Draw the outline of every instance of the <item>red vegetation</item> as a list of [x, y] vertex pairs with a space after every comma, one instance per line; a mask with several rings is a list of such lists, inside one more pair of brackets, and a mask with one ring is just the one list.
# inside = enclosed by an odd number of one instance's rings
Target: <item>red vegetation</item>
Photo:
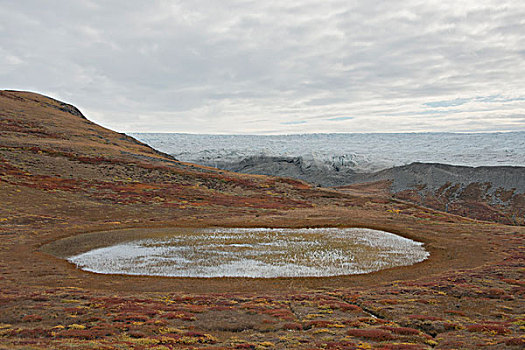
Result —
[[428, 349], [426, 348], [428, 347], [415, 344], [386, 344], [381, 346], [374, 349], [381, 350], [421, 350]]
[[51, 331], [49, 330], [39, 328], [36, 328], [32, 329], [21, 329], [13, 330], [9, 331], [6, 335], [11, 337], [26, 338], [44, 338], [51, 337]]
[[290, 321], [295, 319], [295, 315], [288, 309], [265, 309], [267, 310], [262, 310], [262, 313], [265, 314], [284, 320], [288, 320]]
[[287, 323], [283, 324], [281, 328], [285, 330], [303, 330], [303, 326], [299, 323], [295, 323], [295, 322], [293, 323]]
[[343, 311], [358, 312], [363, 312], [362, 308], [356, 305], [350, 304], [345, 302], [333, 301], [322, 301], [318, 303], [320, 304], [318, 305], [323, 306], [329, 307], [332, 309], [338, 309]]
[[464, 312], [455, 310], [444, 310], [444, 312], [448, 314], [461, 316], [465, 317], [467, 315]]
[[161, 316], [162, 318], [171, 319], [180, 319], [186, 321], [192, 321], [196, 319], [194, 314], [187, 312], [182, 311], [179, 311], [175, 312], [167, 313]]
[[398, 327], [386, 326], [382, 326], [379, 328], [386, 330], [387, 330], [393, 333], [401, 335], [415, 335], [420, 333], [420, 331], [416, 329], [405, 327]]
[[384, 341], [396, 339], [396, 337], [389, 332], [379, 329], [351, 329], [347, 331], [347, 334], [351, 336], [364, 338], [379, 341]]
[[511, 333], [511, 331], [503, 326], [499, 325], [485, 324], [477, 324], [473, 325], [469, 325], [466, 327], [469, 332], [482, 332], [493, 333], [503, 335]]
[[43, 318], [41, 316], [33, 314], [29, 314], [31, 315], [25, 315], [22, 319], [23, 322], [37, 322], [42, 321]]
[[113, 322], [144, 322], [148, 320], [150, 318], [145, 315], [137, 314], [122, 313], [113, 318]]

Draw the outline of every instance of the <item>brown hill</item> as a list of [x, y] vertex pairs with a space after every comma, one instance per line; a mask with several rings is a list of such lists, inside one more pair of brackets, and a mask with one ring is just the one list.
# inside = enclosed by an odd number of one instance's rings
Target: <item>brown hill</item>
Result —
[[43, 202], [52, 203], [53, 208], [60, 208], [53, 219], [60, 220], [61, 216], [95, 215], [111, 217], [110, 213], [116, 210], [113, 204], [130, 205], [130, 217], [136, 216], [136, 212], [156, 210], [159, 216], [171, 217], [175, 208], [189, 215], [207, 208], [220, 207], [227, 211], [236, 208], [244, 212], [254, 213], [267, 210], [307, 207], [324, 202], [326, 197], [338, 196], [315, 189], [299, 181], [231, 173], [180, 162], [143, 144], [128, 136], [106, 129], [87, 120], [77, 108], [62, 102], [35, 93], [8, 91], [0, 91], [0, 174], [6, 199], [18, 211], [8, 220], [31, 220], [40, 211], [42, 215], [50, 216], [53, 210], [38, 205], [35, 213], [35, 203]]

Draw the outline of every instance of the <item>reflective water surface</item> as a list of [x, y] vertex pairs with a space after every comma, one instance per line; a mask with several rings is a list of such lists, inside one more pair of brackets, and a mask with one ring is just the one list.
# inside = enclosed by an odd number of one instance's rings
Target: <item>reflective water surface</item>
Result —
[[277, 229], [257, 228], [210, 228], [179, 231], [175, 230], [164, 237], [138, 240], [96, 249], [67, 258], [83, 270], [99, 273], [183, 277], [258, 277], [262, 278], [283, 277], [320, 277], [366, 273], [392, 267], [409, 265], [425, 260], [429, 255], [422, 244], [387, 232], [369, 229], [356, 228]]

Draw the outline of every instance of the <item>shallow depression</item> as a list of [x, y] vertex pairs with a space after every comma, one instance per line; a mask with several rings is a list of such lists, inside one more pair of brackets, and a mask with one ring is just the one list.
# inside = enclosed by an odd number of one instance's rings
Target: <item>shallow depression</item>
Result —
[[411, 265], [426, 259], [429, 255], [422, 244], [387, 232], [360, 228], [275, 229], [257, 228], [211, 228], [207, 229], [179, 230], [175, 229], [166, 236], [137, 240], [96, 249], [69, 257], [68, 260], [84, 270], [98, 273], [182, 277], [246, 277], [263, 278], [286, 277], [319, 277], [367, 273], [391, 267]]

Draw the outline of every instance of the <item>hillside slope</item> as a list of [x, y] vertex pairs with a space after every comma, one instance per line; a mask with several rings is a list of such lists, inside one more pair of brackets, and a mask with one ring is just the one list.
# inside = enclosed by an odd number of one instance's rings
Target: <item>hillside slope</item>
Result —
[[499, 222], [507, 224], [516, 224], [523, 225], [525, 221], [525, 167], [498, 166], [492, 167], [472, 167], [425, 163], [413, 163], [408, 165], [388, 169], [372, 174], [361, 174], [354, 177], [352, 181], [357, 183], [386, 181], [390, 184], [389, 189], [395, 197], [427, 206], [435, 209], [477, 219]]
[[[143, 211], [155, 211], [160, 216], [171, 217], [177, 208], [177, 215], [186, 212], [190, 216], [207, 208], [220, 207], [226, 210], [236, 209], [254, 213], [261, 211], [306, 207], [325, 202], [326, 193], [299, 181], [237, 174], [180, 162], [143, 144], [128, 136], [106, 129], [87, 120], [78, 109], [70, 105], [35, 93], [8, 91], [0, 91], [0, 183], [2, 187], [1, 197], [9, 207], [16, 208], [4, 224], [32, 219], [40, 214], [60, 221], [62, 217], [75, 217], [81, 215], [94, 215], [98, 217], [111, 217], [111, 213], [125, 205], [130, 218]], [[37, 203], [47, 203], [47, 207]]]

